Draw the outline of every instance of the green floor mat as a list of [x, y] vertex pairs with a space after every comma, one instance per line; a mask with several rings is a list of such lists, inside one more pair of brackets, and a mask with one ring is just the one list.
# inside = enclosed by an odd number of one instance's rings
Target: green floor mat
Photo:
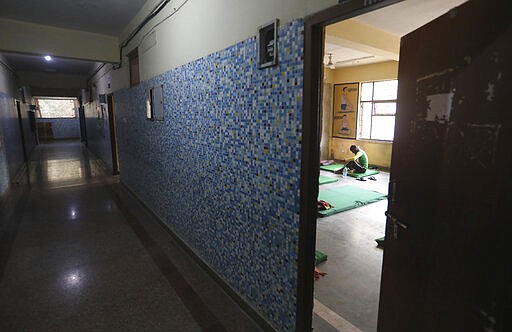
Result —
[[349, 173], [346, 175], [356, 178], [361, 178], [377, 174], [381, 173], [379, 172], [381, 171], [370, 169], [363, 173]]
[[375, 239], [375, 240], [377, 243], [377, 247], [380, 248], [384, 248], [385, 241], [385, 237], [383, 237], [379, 238]]
[[328, 257], [327, 254], [324, 253], [318, 250], [315, 250], [315, 266], [322, 262], [326, 261]]
[[318, 211], [319, 216], [327, 216], [344, 211], [382, 200], [387, 198], [387, 196], [381, 193], [352, 186], [344, 186], [336, 188], [328, 189], [319, 191], [318, 200], [324, 200], [330, 203], [334, 207], [327, 210]]
[[331, 183], [339, 181], [337, 179], [337, 178], [330, 177], [321, 175], [319, 177], [319, 185]]
[[320, 168], [322, 170], [334, 172], [344, 167], [344, 164], [333, 164], [331, 165], [321, 165]]

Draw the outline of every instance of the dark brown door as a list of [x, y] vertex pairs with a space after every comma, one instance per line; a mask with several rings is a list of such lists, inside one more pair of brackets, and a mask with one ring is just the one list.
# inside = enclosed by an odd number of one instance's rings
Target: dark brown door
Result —
[[20, 101], [16, 100], [15, 102], [17, 111], [19, 127], [20, 129], [20, 136], [22, 147], [23, 157], [25, 162], [28, 162], [28, 157], [26, 147], [25, 138], [25, 134], [23, 124], [23, 117], [21, 112], [21, 108]]
[[111, 147], [113, 174], [115, 175], [119, 174], [118, 148], [117, 137], [117, 133], [115, 113], [114, 104], [114, 97], [112, 93], [107, 96], [107, 103], [109, 119], [109, 127]]
[[512, 110], [511, 106], [512, 76], [512, 10], [508, 1], [476, 0], [468, 2], [421, 28], [402, 38], [400, 55], [398, 109], [392, 160], [390, 189], [378, 324], [378, 331], [511, 331], [510, 312], [512, 301], [511, 209], [512, 205]]

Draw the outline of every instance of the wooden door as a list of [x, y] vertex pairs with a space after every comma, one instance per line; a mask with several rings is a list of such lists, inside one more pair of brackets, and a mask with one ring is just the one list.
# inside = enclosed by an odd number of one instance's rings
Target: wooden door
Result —
[[25, 139], [25, 135], [23, 123], [23, 118], [21, 108], [20, 101], [16, 100], [15, 102], [17, 111], [18, 120], [20, 132], [20, 137], [22, 148], [24, 162], [28, 162], [28, 157], [26, 147]]
[[512, 236], [512, 176], [512, 111], [510, 98], [512, 83], [512, 10], [508, 1], [490, 0], [474, 0], [466, 3], [402, 38], [400, 56], [398, 105], [391, 171], [390, 192], [377, 331], [511, 331], [510, 312], [512, 301]]
[[114, 102], [114, 97], [112, 93], [107, 96], [109, 123], [109, 127], [111, 147], [112, 163], [113, 171], [113, 175], [118, 175], [120, 172], [119, 167], [118, 150], [117, 133], [116, 122]]

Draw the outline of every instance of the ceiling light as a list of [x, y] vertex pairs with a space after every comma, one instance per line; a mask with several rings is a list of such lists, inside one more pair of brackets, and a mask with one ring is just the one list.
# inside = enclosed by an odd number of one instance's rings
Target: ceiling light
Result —
[[328, 53], [329, 59], [327, 64], [326, 65], [327, 67], [331, 69], [335, 69], [335, 66], [333, 62], [332, 61], [332, 53]]
[[45, 57], [44, 55], [44, 59], [47, 61], [52, 61], [52, 57], [50, 55], [46, 55]]

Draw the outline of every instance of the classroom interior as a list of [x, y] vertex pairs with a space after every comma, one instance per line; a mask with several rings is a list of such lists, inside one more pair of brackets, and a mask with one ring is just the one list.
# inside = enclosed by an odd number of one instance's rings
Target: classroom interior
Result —
[[[321, 123], [319, 201], [324, 193], [344, 187], [351, 187], [387, 195], [390, 175], [398, 85], [400, 38], [466, 1], [447, 1], [437, 5], [415, 2], [397, 4], [330, 25], [325, 28], [324, 61]], [[328, 274], [315, 281], [315, 294], [314, 325], [322, 331], [335, 331], [332, 326], [338, 326], [338, 330], [359, 331], [375, 331], [377, 327], [380, 285], [388, 200], [369, 198], [363, 206], [354, 204], [341, 212], [324, 216], [320, 214], [317, 220], [316, 249], [327, 256], [327, 260], [317, 263], [317, 269]], [[367, 153], [370, 168], [379, 173], [359, 178], [333, 173], [354, 155], [350, 150], [351, 145], [357, 145]], [[347, 106], [341, 107], [343, 88], [347, 88]], [[340, 192], [333, 195], [356, 195], [355, 191]], [[331, 162], [337, 163], [324, 168]]]

